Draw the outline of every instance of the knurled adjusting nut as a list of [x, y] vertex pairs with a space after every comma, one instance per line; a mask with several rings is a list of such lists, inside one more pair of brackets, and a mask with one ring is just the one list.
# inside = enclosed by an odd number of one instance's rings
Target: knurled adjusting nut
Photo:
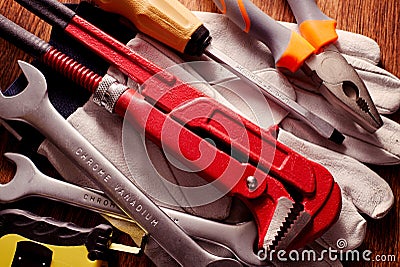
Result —
[[128, 88], [127, 86], [120, 83], [114, 78], [106, 73], [99, 85], [94, 93], [93, 98], [94, 103], [100, 106], [105, 107], [105, 109], [111, 113], [113, 113], [116, 104], [119, 98]]

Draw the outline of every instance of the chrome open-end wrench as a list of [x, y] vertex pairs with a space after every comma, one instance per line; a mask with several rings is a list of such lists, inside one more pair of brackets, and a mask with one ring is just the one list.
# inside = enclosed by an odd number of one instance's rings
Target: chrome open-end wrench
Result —
[[[48, 199], [60, 201], [68, 204], [87, 209], [120, 219], [126, 220], [130, 220], [115, 204], [104, 195], [82, 187], [52, 178], [40, 172], [30, 159], [20, 154], [12, 153], [6, 153], [5, 156], [16, 164], [16, 171], [12, 180], [6, 184], [0, 184], [0, 203], [12, 202], [21, 199], [32, 196], [44, 197]], [[261, 262], [253, 250], [253, 246], [257, 239], [257, 231], [256, 224], [252, 221], [243, 222], [238, 224], [227, 224], [205, 219], [185, 213], [169, 209], [164, 207], [160, 207], [167, 215], [189, 235], [194, 238], [225, 248], [235, 255], [242, 263], [251, 266], [262, 266], [268, 264], [264, 261]]]
[[9, 97], [0, 94], [0, 117], [11, 120], [19, 120], [29, 123], [38, 130], [88, 175], [127, 215], [137, 221], [162, 248], [181, 265], [188, 266], [242, 266], [236, 259], [218, 257], [204, 250], [193, 240], [162, 211], [153, 202], [119, 171], [73, 127], [57, 112], [48, 99], [46, 80], [42, 73], [31, 65], [19, 60], [19, 65], [28, 81], [28, 85], [20, 94]]
[[[106, 77], [100, 78], [87, 69], [53, 49], [41, 40], [4, 18], [0, 16], [1, 32], [29, 51], [34, 47], [40, 51], [40, 58], [69, 77], [74, 76], [74, 80], [89, 81], [86, 88], [92, 91], [97, 87], [93, 100], [108, 110], [125, 118], [140, 132], [144, 132], [148, 138], [187, 167], [192, 169], [209, 182], [217, 181], [216, 186], [241, 199], [252, 213], [258, 229], [258, 247], [271, 250], [278, 246], [282, 248], [288, 247], [299, 248], [321, 236], [337, 219], [340, 211], [341, 201], [340, 189], [328, 171], [320, 165], [308, 160], [276, 140], [278, 127], [263, 129], [204, 94], [198, 90], [143, 58], [87, 21], [74, 15], [78, 21], [67, 27], [75, 37], [86, 36], [81, 41], [85, 44], [91, 44], [89, 49], [94, 49], [113, 64], [122, 63], [123, 71], [141, 86], [137, 88], [128, 88]], [[30, 0], [26, 4], [39, 4], [35, 10], [41, 14], [53, 14], [50, 19], [59, 18], [57, 11], [63, 10], [71, 15], [71, 11], [56, 1]], [[206, 142], [204, 138], [211, 138], [217, 145]]]

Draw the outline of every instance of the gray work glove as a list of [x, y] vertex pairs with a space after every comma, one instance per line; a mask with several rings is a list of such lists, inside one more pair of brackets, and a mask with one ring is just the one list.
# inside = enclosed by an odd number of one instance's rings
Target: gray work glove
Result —
[[[125, 174], [149, 193], [152, 198], [161, 205], [172, 206], [182, 206], [181, 210], [204, 217], [221, 220], [227, 217], [230, 211], [231, 199], [226, 197], [206, 205], [192, 208], [181, 204], [192, 203], [189, 195], [178, 190], [172, 193], [168, 192], [156, 177], [161, 174], [166, 180], [181, 185], [200, 186], [202, 179], [194, 174], [188, 174], [169, 164], [161, 150], [149, 141], [144, 147], [141, 135], [130, 133], [129, 142], [135, 149], [135, 158], [127, 165], [122, 148], [125, 141], [120, 132], [125, 128], [121, 119], [88, 102], [84, 107], [70, 116], [69, 121], [110, 160]], [[336, 225], [322, 237], [320, 243], [334, 247], [339, 237], [347, 240], [349, 249], [357, 247], [362, 241], [365, 235], [366, 223], [359, 213], [365, 213], [374, 218], [382, 217], [389, 209], [393, 202], [392, 192], [384, 180], [355, 159], [303, 140], [287, 131], [281, 130], [277, 139], [303, 155], [324, 165], [332, 174], [341, 187], [343, 194], [343, 205], [342, 214]], [[262, 77], [271, 81], [293, 99], [300, 94], [298, 90], [295, 91], [285, 77], [271, 67], [273, 62], [266, 48], [249, 38], [221, 15], [206, 13], [197, 13], [210, 30], [214, 39], [213, 44]], [[288, 113], [270, 102], [271, 116], [265, 116], [265, 101], [263, 97], [249, 95], [249, 86], [217, 66], [212, 65], [206, 73], [201, 73], [206, 79], [218, 84], [212, 88], [204, 85], [198, 87], [202, 91], [264, 127], [280, 122], [284, 126], [294, 120], [287, 117]], [[137, 52], [164, 67], [172, 66], [183, 61], [162, 46], [145, 39], [136, 38], [128, 44]], [[385, 164], [394, 163], [399, 158], [389, 142], [382, 142], [382, 147], [350, 138], [353, 132], [345, 132], [349, 141], [345, 141], [346, 152], [352, 151], [350, 155], [360, 154], [367, 159], [369, 157], [361, 150], [366, 147], [385, 155]], [[60, 172], [68, 181], [91, 186], [64, 158], [47, 142], [41, 146], [42, 153], [46, 154]], [[120, 73], [111, 68], [109, 72], [121, 82], [132, 84]], [[196, 66], [187, 66], [187, 70], [193, 69], [199, 70]], [[390, 122], [394, 129], [400, 129], [397, 124]], [[319, 95], [314, 95], [320, 102], [325, 103]], [[294, 121], [296, 127], [302, 123]], [[235, 95], [234, 91], [238, 90], [239, 96]], [[341, 150], [340, 146], [334, 149]]]
[[[398, 144], [400, 125], [384, 117], [383, 116], [384, 125], [374, 134], [370, 134], [350, 120], [344, 111], [338, 109], [327, 102], [310, 83], [307, 77], [297, 73], [289, 78], [295, 91], [295, 97], [297, 102], [327, 121], [347, 137], [342, 145], [337, 145], [316, 134], [307, 125], [288, 116], [285, 120], [280, 122], [280, 126], [300, 138], [352, 157], [362, 162], [381, 165], [399, 164], [400, 160], [400, 148]], [[379, 47], [373, 40], [361, 35], [338, 30], [339, 37], [336, 46], [343, 55], [356, 70], [364, 81], [378, 110], [383, 114], [388, 114], [396, 112], [400, 104], [400, 80], [388, 72], [376, 66], [379, 61], [380, 55]], [[198, 13], [199, 18], [207, 25], [213, 37], [213, 45], [238, 62], [267, 79], [271, 79], [272, 73], [277, 71], [274, 67], [274, 60], [266, 46], [243, 32], [226, 18], [218, 14], [204, 13]], [[283, 25], [297, 31], [297, 24], [289, 23]], [[214, 78], [210, 75], [209, 79], [218, 82], [218, 73], [214, 73]], [[283, 87], [277, 83], [278, 88]]]
[[[301, 122], [294, 119], [289, 116], [280, 121], [275, 121], [286, 131], [280, 130], [278, 140], [310, 159], [322, 164], [330, 171], [342, 189], [343, 201], [342, 215], [338, 223], [322, 237], [323, 242], [332, 247], [336, 247], [336, 241], [341, 238], [347, 239], [348, 244], [347, 249], [358, 247], [364, 238], [366, 221], [358, 214], [363, 212], [373, 218], [379, 218], [386, 214], [393, 202], [393, 194], [385, 181], [358, 161], [377, 164], [398, 164], [400, 160], [400, 148], [398, 144], [400, 125], [384, 117], [384, 126], [374, 134], [370, 134], [359, 127], [350, 123], [344, 112], [339, 112], [333, 107], [313, 88], [305, 77], [297, 76], [297, 80], [289, 77], [294, 89], [297, 102], [333, 124], [333, 126], [346, 135], [343, 145], [337, 145], [322, 138]], [[375, 103], [381, 113], [392, 113], [398, 110], [400, 103], [400, 80], [395, 76], [376, 66], [379, 61], [380, 52], [379, 47], [374, 41], [364, 36], [344, 31], [338, 31], [339, 38], [336, 44], [339, 50], [356, 69], [366, 84]], [[272, 81], [279, 88], [288, 88], [287, 83], [281, 76], [274, 67], [273, 59], [268, 50], [262, 43], [249, 37], [225, 17], [217, 14], [198, 12], [197, 16], [204, 22], [213, 37], [213, 45], [224, 52], [238, 62], [267, 80]], [[237, 86], [230, 82], [230, 88], [245, 94], [246, 84], [237, 80]], [[213, 82], [223, 79], [218, 78], [218, 73], [213, 73], [214, 77], [210, 76]], [[283, 23], [292, 29], [297, 30], [297, 24]], [[242, 104], [243, 109], [237, 101], [234, 106], [239, 109], [245, 110], [246, 104]], [[260, 121], [264, 114], [257, 114]], [[294, 95], [288, 94], [289, 98]], [[225, 83], [227, 78], [223, 77]]]
[[[337, 145], [321, 137], [303, 123], [289, 116], [280, 121], [276, 121], [286, 131], [280, 130], [278, 140], [306, 157], [319, 163], [326, 167], [332, 174], [342, 190], [343, 202], [342, 214], [339, 220], [318, 242], [325, 247], [337, 248], [337, 241], [344, 238], [347, 242], [347, 249], [353, 249], [359, 246], [364, 238], [366, 227], [366, 222], [359, 213], [363, 213], [373, 218], [380, 218], [386, 214], [393, 203], [393, 194], [386, 182], [359, 161], [381, 165], [398, 164], [400, 160], [400, 148], [398, 144], [400, 125], [384, 117], [384, 126], [374, 134], [370, 134], [359, 127], [350, 123], [345, 113], [338, 111], [327, 102], [308, 81], [305, 76], [288, 77], [294, 89], [297, 102], [333, 124], [333, 126], [346, 135], [343, 145]], [[395, 76], [376, 66], [379, 61], [380, 50], [377, 44], [372, 40], [364, 36], [338, 30], [339, 39], [336, 45], [341, 52], [356, 69], [364, 81], [379, 111], [385, 115], [397, 111], [400, 104], [400, 80]], [[226, 18], [218, 14], [202, 13], [197, 13], [198, 17], [205, 23], [210, 30], [213, 37], [213, 45], [224, 52], [238, 62], [253, 71], [266, 80], [272, 81], [279, 88], [287, 88], [287, 80], [283, 79], [274, 67], [273, 59], [268, 50], [263, 44], [249, 37]], [[229, 83], [229, 88], [245, 94], [246, 84], [238, 80], [236, 87], [233, 82]], [[246, 103], [241, 105], [236, 101], [235, 107], [245, 111]], [[213, 73], [214, 77], [210, 79], [214, 83], [220, 80], [217, 73]], [[283, 23], [289, 27], [296, 30], [297, 24]], [[224, 83], [229, 82], [227, 77], [223, 77]], [[257, 114], [260, 121], [264, 114]]]

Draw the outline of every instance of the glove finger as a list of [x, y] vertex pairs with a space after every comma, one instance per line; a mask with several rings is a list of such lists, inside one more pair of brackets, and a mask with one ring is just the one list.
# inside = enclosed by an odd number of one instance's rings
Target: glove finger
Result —
[[[302, 139], [339, 153], [345, 154], [358, 160], [364, 163], [380, 165], [396, 165], [400, 163], [400, 158], [398, 153], [393, 153], [386, 149], [381, 147], [381, 144], [370, 144], [363, 141], [356, 137], [345, 134], [345, 139], [341, 145], [335, 144], [323, 137], [315, 133], [314, 130], [304, 123], [295, 119], [287, 118], [279, 125], [285, 130], [294, 134], [298, 137]], [[372, 158], [371, 155], [375, 155]]]
[[[345, 197], [342, 197], [342, 207], [339, 219], [319, 240], [315, 241], [324, 247], [342, 250], [353, 250], [361, 245], [365, 237], [366, 232], [367, 224], [366, 220], [361, 216], [355, 207], [352, 202]], [[344, 244], [340, 243], [343, 242]]]
[[381, 218], [387, 213], [393, 204], [394, 200], [392, 191], [387, 183], [379, 176], [367, 167], [351, 157], [338, 153], [300, 139], [288, 132], [280, 129], [278, 140], [290, 147], [304, 156], [324, 166], [332, 174], [342, 191], [342, 195], [346, 197], [360, 212], [364, 213], [373, 218]]
[[[371, 64], [376, 65], [380, 62], [380, 49], [378, 44], [372, 39], [363, 35], [341, 30], [336, 30], [338, 35], [338, 39], [335, 43], [335, 45], [341, 54], [352, 56], [368, 62]], [[281, 22], [284, 26], [299, 33], [298, 26], [296, 23]]]
[[341, 30], [337, 30], [338, 39], [335, 45], [342, 54], [352, 56], [368, 62], [372, 64], [377, 65], [380, 60], [380, 56], [381, 52], [378, 44], [372, 39], [366, 36], [359, 34]]

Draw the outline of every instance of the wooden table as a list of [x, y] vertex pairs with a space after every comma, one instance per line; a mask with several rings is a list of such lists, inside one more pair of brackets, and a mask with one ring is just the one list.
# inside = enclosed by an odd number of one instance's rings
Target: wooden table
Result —
[[[400, 73], [400, 29], [399, 25], [400, 19], [400, 4], [398, 0], [377, 1], [373, 0], [357, 0], [347, 1], [335, 0], [325, 1], [317, 0], [318, 4], [325, 13], [338, 21], [338, 28], [362, 34], [367, 36], [377, 41], [381, 48], [382, 56], [380, 66], [399, 77]], [[399, 264], [399, 198], [400, 194], [399, 177], [400, 168], [396, 166], [369, 166], [389, 183], [393, 190], [396, 200], [393, 208], [385, 218], [376, 221], [367, 218], [368, 228], [364, 244], [360, 249], [370, 249], [374, 255], [383, 254], [395, 254]], [[61, 204], [39, 199], [35, 199], [27, 201], [22, 201], [19, 205], [27, 209], [46, 216], [53, 216], [62, 220], [68, 220], [87, 226], [96, 224], [103, 220], [100, 216]], [[11, 0], [1, 0], [0, 5], [2, 14], [19, 24], [43, 39], [48, 40], [50, 31], [50, 27]], [[16, 63], [17, 59], [30, 60], [29, 56], [4, 40], [0, 40], [0, 70], [1, 78], [0, 85], [3, 90], [21, 73]], [[252, 0], [256, 4], [275, 19], [294, 22], [294, 19], [285, 1], [281, 0]], [[152, 266], [151, 262], [144, 256], [140, 258], [121, 253], [116, 256], [115, 266]], [[7, 151], [17, 151], [19, 146], [16, 141], [4, 128], [0, 128], [0, 155]], [[192, 10], [218, 12], [211, 0], [199, 1], [179, 0]], [[13, 174], [14, 167], [1, 156], [0, 161], [0, 181], [4, 183], [10, 180]], [[400, 123], [400, 112], [388, 117]], [[388, 266], [388, 263], [372, 262], [370, 266]], [[365, 266], [364, 262], [350, 264], [354, 266]], [[77, 3], [79, 0], [69, 0], [61, 2], [70, 3]], [[121, 236], [121, 241], [130, 242], [126, 236]], [[55, 172], [49, 169], [49, 173], [56, 176]], [[395, 262], [391, 266], [397, 266]]]

